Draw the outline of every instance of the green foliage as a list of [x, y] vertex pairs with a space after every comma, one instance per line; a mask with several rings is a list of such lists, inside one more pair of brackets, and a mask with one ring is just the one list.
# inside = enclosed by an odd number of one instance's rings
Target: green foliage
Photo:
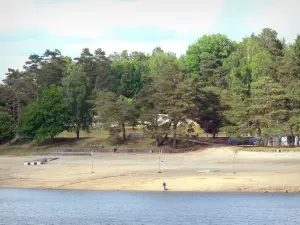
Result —
[[[81, 53], [80, 57], [75, 58], [76, 64], [78, 66], [80, 65], [82, 69], [85, 73], [88, 78], [89, 82], [88, 88], [93, 89], [100, 90], [104, 89], [111, 90], [115, 90], [116, 88], [116, 81], [112, 73], [111, 72], [111, 61], [106, 57], [106, 53], [100, 48], [95, 50], [93, 55], [88, 48], [84, 48]], [[69, 73], [71, 72], [70, 70]]]
[[[192, 119], [206, 132], [214, 135], [222, 129], [231, 135], [238, 137], [256, 134], [261, 135], [265, 133], [289, 133], [293, 135], [299, 132], [300, 104], [300, 36], [298, 35], [294, 43], [287, 45], [284, 40], [279, 40], [277, 31], [266, 27], [257, 35], [253, 34], [239, 42], [232, 42], [226, 35], [220, 34], [204, 35], [188, 47], [186, 55], [176, 57], [175, 53], [165, 51], [157, 46], [150, 54], [137, 51], [129, 52], [125, 50], [108, 55], [100, 47], [93, 52], [87, 48], [83, 49], [80, 55], [73, 59], [65, 56], [58, 50], [47, 50], [41, 55], [31, 54], [24, 66], [24, 71], [15, 70], [9, 68], [2, 86], [0, 83], [0, 112], [7, 112], [12, 119], [17, 138], [20, 130], [21, 122], [24, 122], [24, 130], [27, 136], [33, 139], [51, 138], [63, 129], [69, 128], [79, 134], [80, 130], [89, 131], [93, 121], [93, 113], [98, 115], [101, 123], [111, 130], [110, 141], [115, 143], [126, 140], [126, 125], [135, 126], [141, 122], [144, 124], [144, 130], [154, 138], [158, 146], [164, 143], [168, 136], [173, 138], [173, 144], [176, 148], [177, 139], [181, 140], [186, 139], [188, 133], [192, 128], [184, 126], [187, 119]], [[51, 120], [53, 113], [62, 111], [64, 104], [66, 109], [64, 124]], [[55, 95], [57, 87], [60, 91], [63, 105], [59, 97]], [[51, 95], [53, 99], [46, 98]], [[23, 118], [20, 114], [24, 111]]]
[[296, 56], [298, 61], [300, 60], [300, 35], [297, 35], [297, 37], [293, 46], [293, 48], [295, 55]]
[[259, 36], [260, 41], [263, 47], [268, 50], [271, 54], [275, 56], [279, 56], [282, 54], [283, 44], [277, 37], [277, 33], [278, 34], [276, 31], [269, 28], [264, 28]]
[[46, 89], [52, 86], [61, 86], [62, 79], [66, 76], [67, 70], [71, 63], [70, 58], [62, 56], [60, 51], [56, 49], [53, 51], [47, 49], [43, 55], [34, 54], [30, 55], [28, 61], [26, 61], [24, 68], [26, 72], [26, 77], [30, 82], [32, 86], [31, 89], [34, 95], [34, 98], [38, 99], [40, 94]]
[[279, 58], [277, 66], [277, 77], [276, 77], [284, 87], [294, 87], [288, 91], [297, 91], [294, 89], [298, 89], [293, 84], [294, 82], [299, 80], [300, 76], [300, 65], [295, 53], [292, 48], [286, 48], [284, 52], [284, 56]]
[[160, 47], [155, 47], [157, 48], [154, 48], [152, 52], [152, 56], [159, 54], [164, 54], [164, 50]]
[[[153, 82], [144, 86], [144, 89], [138, 97], [142, 106], [142, 113], [141, 111], [142, 118], [146, 119], [151, 124], [147, 127], [152, 130], [152, 134], [155, 136], [157, 145], [160, 141], [159, 136], [164, 132], [171, 133], [173, 140], [173, 147], [177, 148], [178, 128], [179, 123], [186, 123], [186, 119], [193, 117], [193, 112], [200, 111], [206, 107], [202, 102], [203, 98], [200, 83], [198, 78], [186, 78], [183, 73], [177, 71], [177, 66], [173, 69], [157, 77], [154, 77]], [[159, 114], [166, 114], [169, 121], [167, 127], [161, 127], [158, 120], [159, 118]]]
[[150, 58], [148, 62], [149, 64], [149, 73], [146, 75], [153, 77], [162, 75], [171, 70], [175, 70], [178, 71], [180, 67], [179, 66], [179, 60], [174, 55], [165, 53], [162, 51], [158, 51], [151, 57]]
[[120, 137], [119, 132], [120, 134], [121, 130], [119, 127], [109, 127], [108, 129], [109, 133], [109, 137], [107, 139], [108, 143], [112, 145], [116, 145], [124, 143], [124, 140]]
[[[142, 75], [146, 73], [149, 73], [149, 69], [148, 62], [149, 57], [143, 53], [139, 52], [133, 52], [127, 57], [121, 57], [121, 54], [118, 58], [118, 60], [115, 60], [111, 66], [111, 70], [116, 84], [116, 89], [112, 90], [117, 94], [122, 95], [128, 98], [132, 98], [137, 95], [143, 86]], [[125, 54], [125, 52], [122, 53]]]
[[252, 97], [250, 105], [250, 109], [249, 111], [251, 116], [259, 120], [262, 126], [269, 130], [270, 133], [272, 130], [282, 132], [286, 128], [282, 125], [289, 119], [289, 102], [288, 97], [285, 91], [281, 85], [275, 82], [269, 77], [262, 77], [253, 83], [252, 86], [251, 95]]
[[296, 81], [299, 67], [296, 63], [295, 58], [287, 46], [283, 51], [283, 45], [277, 38], [277, 33], [270, 29], [264, 29], [260, 35], [245, 39], [240, 43], [235, 51], [225, 60], [223, 66], [228, 72], [227, 80], [229, 88], [224, 92], [223, 99], [230, 107], [222, 113], [231, 121], [226, 129], [229, 133], [233, 133], [229, 130], [235, 130], [237, 133], [246, 135], [256, 133], [260, 134], [260, 132], [268, 133], [289, 132], [289, 120], [294, 113], [297, 114], [294, 107], [299, 108], [298, 104], [295, 100], [295, 96], [292, 97], [291, 91], [296, 88], [288, 89], [285, 87], [292, 87]]
[[197, 108], [193, 110], [192, 117], [200, 126], [205, 132], [213, 135], [213, 138], [218, 133], [221, 127], [229, 124], [229, 122], [223, 114], [223, 111], [229, 107], [221, 99], [222, 92], [220, 89], [212, 87], [207, 87], [203, 90], [199, 91], [200, 95], [196, 98], [196, 102]]
[[219, 86], [222, 84], [218, 82], [221, 82], [218, 69], [219, 65], [215, 56], [209, 55], [202, 57], [202, 59], [200, 64], [200, 68], [201, 78], [200, 76], [201, 82], [203, 87], [210, 86]]
[[24, 109], [23, 116], [23, 126], [22, 131], [25, 138], [33, 139], [39, 141], [49, 138], [53, 139], [56, 136], [65, 130], [69, 129], [70, 122], [67, 108], [63, 100], [62, 96], [57, 88], [52, 88], [44, 91], [40, 99], [36, 102], [31, 103]]
[[274, 62], [270, 53], [264, 50], [259, 52], [253, 56], [249, 64], [247, 65], [249, 65], [248, 69], [250, 70], [252, 75], [251, 76], [252, 79], [255, 80], [259, 79], [259, 77], [264, 76], [270, 76], [275, 78], [276, 76], [276, 70], [273, 69], [275, 65], [273, 64], [276, 62]]
[[202, 61], [204, 57], [212, 57], [216, 59], [217, 61], [216, 62], [220, 65], [222, 64], [222, 60], [228, 57], [233, 50], [233, 43], [228, 39], [226, 35], [220, 34], [215, 34], [211, 35], [205, 35], [196, 41], [196, 43], [189, 46], [187, 51], [186, 60], [188, 71], [192, 74], [201, 75], [201, 61]]
[[92, 93], [90, 88], [90, 83], [85, 72], [83, 67], [79, 65], [80, 66], [75, 66], [69, 75], [63, 79], [62, 83], [62, 87], [59, 89], [64, 97], [64, 101], [68, 111], [71, 118], [71, 127], [76, 133], [78, 139], [79, 137], [80, 130], [89, 131], [93, 121], [92, 102]]
[[120, 82], [119, 93], [124, 96], [130, 98], [134, 97], [141, 89], [143, 84], [142, 83], [141, 75], [142, 73], [138, 66], [137, 62], [133, 60], [129, 61], [121, 61], [118, 66], [115, 66], [115, 68], [119, 69], [115, 72], [120, 75]]
[[156, 145], [157, 147], [161, 145], [162, 144], [164, 140], [164, 136], [169, 133], [169, 123], [163, 124], [163, 123], [160, 119], [164, 117], [160, 114], [163, 110], [162, 111], [161, 106], [158, 102], [159, 100], [158, 95], [158, 89], [159, 87], [154, 83], [150, 82], [145, 85], [137, 97], [137, 105], [140, 111], [140, 118], [145, 127], [144, 132], [152, 136], [156, 141]]
[[111, 92], [98, 92], [95, 103], [95, 109], [98, 113], [101, 122], [108, 124], [109, 129], [116, 124], [118, 128], [122, 130], [122, 135], [124, 142], [127, 138], [126, 133], [126, 124], [132, 125], [136, 125], [139, 114], [138, 110], [135, 106], [134, 101], [123, 96], [118, 96]]
[[4, 103], [5, 110], [11, 115], [17, 127], [19, 127], [21, 118], [21, 110], [23, 106], [29, 103], [35, 98], [34, 87], [30, 80], [26, 79], [26, 73], [16, 70], [12, 69], [8, 69], [8, 71], [6, 74], [6, 79], [3, 80], [4, 86], [1, 91], [2, 93], [1, 98]]
[[63, 77], [65, 77], [69, 63], [70, 63], [68, 58], [61, 56], [61, 52], [60, 51], [56, 49], [55, 51], [46, 50], [46, 51], [43, 56], [42, 67], [42, 69], [40, 69], [40, 84], [42, 88], [42, 90], [52, 85], [57, 86], [61, 86], [61, 84]]
[[0, 112], [0, 142], [3, 143], [5, 141], [11, 140], [14, 137], [15, 127], [13, 120], [10, 115], [6, 112]]

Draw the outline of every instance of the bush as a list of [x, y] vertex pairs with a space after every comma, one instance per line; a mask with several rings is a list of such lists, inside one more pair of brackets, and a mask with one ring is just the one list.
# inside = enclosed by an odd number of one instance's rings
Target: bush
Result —
[[117, 127], [111, 127], [108, 129], [109, 133], [109, 137], [107, 139], [109, 143], [109, 144], [113, 145], [122, 144], [124, 143], [124, 140], [120, 137], [119, 133], [122, 131]]
[[8, 141], [14, 138], [15, 127], [14, 122], [11, 117], [7, 112], [0, 112], [0, 143], [2, 143], [6, 141]]
[[30, 104], [24, 108], [22, 117], [23, 121], [23, 134], [25, 138], [37, 140], [37, 143], [49, 138], [52, 139], [57, 135], [65, 130], [68, 130], [70, 127], [70, 119], [67, 108], [63, 101], [63, 97], [57, 89], [54, 88], [45, 90], [39, 100]]
[[107, 139], [109, 143], [109, 144], [113, 145], [122, 144], [124, 143], [123, 139], [117, 134], [118, 135], [110, 135]]

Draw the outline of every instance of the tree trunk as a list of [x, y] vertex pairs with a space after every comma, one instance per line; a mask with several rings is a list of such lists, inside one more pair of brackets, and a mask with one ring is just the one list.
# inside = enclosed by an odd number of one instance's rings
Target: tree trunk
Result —
[[160, 141], [158, 146], [160, 146], [164, 143], [168, 136], [168, 134], [167, 132], [161, 141]]
[[16, 119], [16, 115], [15, 102], [15, 97], [13, 97], [12, 108], [13, 119], [15, 123], [17, 122]]
[[156, 136], [156, 147], [159, 147], [160, 145], [159, 138], [157, 134]]
[[18, 125], [20, 125], [20, 116], [21, 118], [20, 114], [20, 110], [21, 112], [20, 107], [20, 101], [18, 97], [17, 100], [17, 113], [18, 121]]
[[126, 135], [125, 123], [123, 121], [122, 126], [123, 140], [126, 141], [127, 140]]
[[77, 126], [76, 131], [76, 138], [79, 139], [80, 135], [79, 137], [80, 131], [79, 126]]
[[[168, 136], [168, 133], [166, 133], [163, 139], [160, 141], [159, 146], [160, 146], [164, 143]], [[171, 125], [171, 123], [169, 123], [168, 129], [170, 129]]]
[[298, 148], [299, 144], [299, 136], [298, 133], [295, 137], [295, 146], [297, 146]]
[[18, 96], [17, 97], [17, 127], [16, 138], [19, 138], [20, 134], [19, 132], [20, 122], [20, 102]]
[[[16, 108], [15, 97], [13, 97], [12, 109], [13, 119], [15, 124], [17, 124]], [[19, 136], [18, 129], [18, 125], [17, 128], [15, 132], [15, 137], [18, 138]]]
[[289, 145], [290, 146], [295, 146], [295, 136], [293, 131], [291, 128], [291, 139]]
[[36, 98], [38, 101], [39, 97], [39, 87], [38, 84], [39, 86], [38, 79], [38, 78], [36, 74], [35, 75], [35, 82], [36, 94]]
[[213, 138], [217, 137], [216, 136], [216, 132], [217, 131], [213, 130]]
[[177, 123], [174, 123], [173, 128], [173, 148], [177, 148]]
[[259, 138], [261, 135], [261, 131], [260, 124], [258, 120], [257, 120], [253, 123], [255, 123], [255, 127], [257, 130], [257, 134]]

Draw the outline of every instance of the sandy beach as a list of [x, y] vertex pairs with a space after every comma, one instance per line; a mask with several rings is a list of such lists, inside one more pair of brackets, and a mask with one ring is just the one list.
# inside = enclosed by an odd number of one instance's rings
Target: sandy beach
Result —
[[[234, 163], [234, 147], [219, 147], [217, 148], [210, 148], [203, 151], [192, 152], [181, 154], [163, 154], [161, 161], [161, 173], [158, 173], [159, 167], [159, 154], [134, 154], [112, 153], [94, 154], [94, 156], [60, 156], [59, 159], [42, 165], [29, 166], [23, 165], [24, 161], [36, 159], [44, 157], [0, 157], [0, 188], [26, 188], [104, 190], [149, 191], [163, 191], [162, 182], [166, 182], [169, 191], [227, 192], [300, 192], [300, 152], [275, 153], [265, 152], [250, 152], [240, 151], [236, 154]], [[92, 163], [94, 173], [92, 173]]]

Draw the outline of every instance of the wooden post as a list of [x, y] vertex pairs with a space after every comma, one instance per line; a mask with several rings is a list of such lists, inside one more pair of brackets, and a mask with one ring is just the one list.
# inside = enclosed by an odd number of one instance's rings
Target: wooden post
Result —
[[233, 173], [236, 174], [236, 167], [235, 163], [237, 163], [235, 161], [237, 152], [238, 151], [234, 150], [233, 163], [233, 171], [234, 169]]
[[94, 163], [93, 158], [93, 151], [91, 151], [92, 161], [92, 172], [90, 173], [94, 173], [93, 168], [93, 161]]
[[161, 161], [161, 150], [159, 150], [159, 168], [158, 173], [161, 173], [161, 169], [160, 165]]
[[234, 153], [234, 174], [235, 172], [235, 151]]

